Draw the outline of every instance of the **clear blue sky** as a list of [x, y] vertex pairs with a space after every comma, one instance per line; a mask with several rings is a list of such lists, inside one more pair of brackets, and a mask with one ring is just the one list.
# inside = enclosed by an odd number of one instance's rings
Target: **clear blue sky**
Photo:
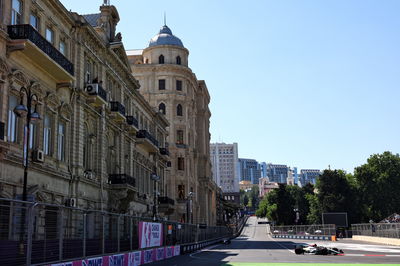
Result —
[[[239, 143], [239, 157], [306, 168], [324, 169], [328, 167], [350, 171], [365, 162], [370, 155], [388, 150], [397, 154], [400, 150], [400, 15], [400, 1], [340, 0], [312, 1], [286, 0], [264, 1], [214, 0], [124, 1], [110, 0], [118, 9], [121, 20], [117, 29], [122, 33], [125, 49], [143, 49], [163, 24], [163, 13], [167, 12], [167, 24], [190, 52], [189, 64], [199, 79], [205, 79], [211, 96], [211, 126], [212, 142]], [[82, 14], [97, 13], [102, 0], [61, 0], [67, 8]]]

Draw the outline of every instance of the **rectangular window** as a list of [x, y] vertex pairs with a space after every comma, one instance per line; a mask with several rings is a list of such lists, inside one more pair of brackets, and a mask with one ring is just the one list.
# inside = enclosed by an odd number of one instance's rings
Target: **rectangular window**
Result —
[[63, 161], [65, 161], [65, 124], [61, 122], [60, 122], [58, 126], [58, 160]]
[[39, 18], [34, 14], [30, 14], [30, 25], [34, 27], [38, 32], [39, 30]]
[[178, 91], [182, 91], [182, 81], [180, 80], [176, 80], [176, 90]]
[[36, 125], [32, 123], [31, 122], [29, 128], [30, 132], [29, 137], [30, 135], [29, 140], [29, 149], [32, 149], [36, 147]]
[[51, 153], [51, 120], [49, 115], [45, 115], [44, 120], [44, 135], [43, 144], [44, 154], [46, 155], [50, 155]]
[[46, 40], [53, 44], [54, 44], [54, 31], [52, 29], [48, 28], [46, 28]]
[[183, 130], [177, 130], [177, 136], [176, 143], [179, 144], [184, 144]]
[[165, 79], [162, 79], [158, 80], [159, 84], [159, 90], [165, 90]]
[[12, 0], [12, 6], [11, 23], [13, 25], [17, 25], [21, 24], [22, 10], [22, 2], [19, 0]]
[[9, 97], [8, 110], [8, 132], [7, 130], [8, 141], [12, 142], [16, 142], [17, 140], [17, 116], [14, 112], [14, 109], [17, 105], [17, 99], [15, 96], [11, 96]]
[[67, 52], [66, 48], [66, 44], [65, 42], [61, 40], [59, 44], [59, 51], [65, 56], [66, 56], [66, 52]]
[[178, 170], [184, 170], [184, 158], [182, 157], [178, 157]]

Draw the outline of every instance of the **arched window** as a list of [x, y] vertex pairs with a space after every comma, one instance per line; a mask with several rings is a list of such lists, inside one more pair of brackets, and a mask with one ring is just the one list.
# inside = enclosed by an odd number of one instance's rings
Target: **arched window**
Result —
[[58, 160], [62, 161], [66, 161], [66, 126], [65, 122], [61, 121], [60, 121], [58, 125], [58, 128], [57, 149]]
[[164, 64], [164, 57], [165, 56], [161, 55], [159, 57], [159, 64]]
[[183, 116], [182, 105], [178, 104], [177, 107], [177, 116]]
[[18, 118], [14, 111], [14, 109], [18, 104], [17, 98], [16, 97], [11, 95], [9, 98], [8, 109], [8, 134], [7, 132], [8, 140], [11, 142], [17, 142], [17, 136], [18, 122]]
[[176, 64], [181, 65], [181, 58], [182, 57], [178, 56], [176, 58]]
[[165, 115], [166, 113], [166, 107], [164, 103], [160, 103], [159, 106], [159, 112], [160, 112]]

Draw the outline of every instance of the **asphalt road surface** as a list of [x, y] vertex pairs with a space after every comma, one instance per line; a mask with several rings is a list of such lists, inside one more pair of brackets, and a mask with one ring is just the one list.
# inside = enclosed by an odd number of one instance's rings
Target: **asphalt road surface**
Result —
[[[150, 265], [193, 266], [218, 266], [231, 263], [312, 263], [340, 263], [345, 263], [354, 264], [358, 263], [373, 264], [400, 264], [400, 246], [391, 246], [344, 239], [336, 242], [326, 241], [282, 239], [274, 239], [269, 234], [269, 225], [265, 224], [258, 224], [258, 219], [255, 217], [250, 217], [247, 222], [240, 237], [232, 240], [230, 244], [226, 245], [222, 244], [211, 246], [196, 252], [179, 256], [166, 260], [149, 264]], [[344, 255], [340, 256], [326, 255], [328, 256], [316, 255], [296, 255], [293, 250], [298, 243], [316, 244], [326, 246], [336, 247], [344, 251]]]

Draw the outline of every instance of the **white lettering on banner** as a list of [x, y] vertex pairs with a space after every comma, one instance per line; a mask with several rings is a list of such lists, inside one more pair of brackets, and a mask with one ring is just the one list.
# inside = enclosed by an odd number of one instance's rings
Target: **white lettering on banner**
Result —
[[124, 266], [124, 254], [120, 255], [117, 255], [109, 256], [109, 266]]
[[82, 262], [82, 266], [102, 266], [103, 264], [103, 258], [101, 257], [97, 257], [99, 258], [95, 258], [89, 259], [86, 261], [83, 260]]

